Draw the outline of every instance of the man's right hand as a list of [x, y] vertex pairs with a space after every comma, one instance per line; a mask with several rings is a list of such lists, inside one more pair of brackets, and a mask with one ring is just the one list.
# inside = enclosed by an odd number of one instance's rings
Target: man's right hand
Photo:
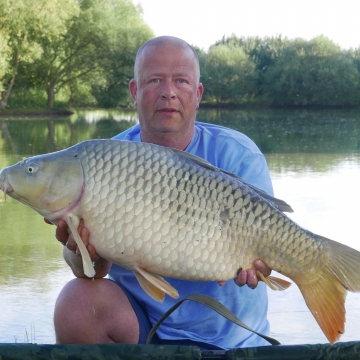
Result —
[[[64, 246], [63, 255], [65, 260], [71, 268], [73, 272], [76, 277], [85, 277], [83, 270], [81, 255], [80, 251], [72, 235], [68, 233], [68, 228], [66, 223], [64, 220], [60, 220], [57, 225], [56, 229], [55, 234], [56, 239]], [[80, 236], [85, 246], [89, 253], [91, 260], [93, 260], [95, 264], [95, 269], [96, 273], [95, 278], [101, 278], [107, 275], [109, 271], [112, 264], [111, 262], [103, 258], [99, 257], [94, 246], [91, 244], [89, 244], [89, 240], [90, 234], [88, 229], [84, 225], [82, 220], [79, 225], [78, 230]], [[45, 219], [44, 219], [46, 223], [52, 224]]]
[[[68, 233], [68, 228], [66, 223], [64, 220], [60, 220], [58, 223], [55, 234], [55, 236], [59, 242], [60, 242], [76, 255], [81, 256], [80, 252], [76, 243], [72, 235]], [[94, 260], [98, 259], [99, 257], [94, 246], [89, 243], [89, 234], [90, 236], [88, 229], [84, 225], [83, 221], [81, 221], [78, 228], [78, 232], [80, 236], [84, 243], [84, 244], [88, 251], [91, 259]]]

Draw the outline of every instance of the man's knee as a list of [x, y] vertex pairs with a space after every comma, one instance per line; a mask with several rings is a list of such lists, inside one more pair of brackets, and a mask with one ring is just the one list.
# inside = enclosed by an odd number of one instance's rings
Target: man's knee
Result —
[[98, 279], [93, 281], [89, 279], [79, 279], [77, 278], [69, 282], [61, 291], [55, 304], [54, 321], [55, 330], [58, 342], [63, 343], [108, 343], [112, 342], [137, 343], [139, 336], [139, 325], [135, 314], [130, 303], [121, 288], [110, 280], [104, 279]]

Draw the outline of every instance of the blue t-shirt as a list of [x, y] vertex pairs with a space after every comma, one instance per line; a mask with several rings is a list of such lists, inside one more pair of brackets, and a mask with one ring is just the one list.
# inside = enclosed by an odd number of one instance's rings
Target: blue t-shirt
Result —
[[[269, 328], [267, 317], [268, 302], [266, 285], [260, 282], [256, 289], [252, 290], [248, 286], [238, 287], [234, 281], [227, 281], [224, 286], [220, 287], [217, 282], [195, 282], [163, 277], [178, 291], [180, 296], [177, 300], [166, 295], [163, 303], [158, 303], [147, 295], [139, 285], [132, 271], [127, 270], [117, 265], [113, 265], [109, 273], [110, 277], [127, 289], [146, 310], [153, 325], [172, 306], [183, 297], [195, 293], [203, 293], [216, 299], [229, 309], [248, 326], [260, 333], [268, 334]], [[194, 136], [185, 151], [203, 158], [215, 166], [236, 174], [248, 182], [272, 195], [273, 193], [270, 177], [265, 158], [253, 141], [243, 134], [227, 128], [210, 124], [196, 122]], [[267, 341], [227, 320], [212, 310], [198, 303], [186, 301], [166, 319], [157, 331], [158, 338], [169, 340], [190, 340], [215, 345], [221, 348], [228, 349], [236, 347], [248, 347], [270, 345]], [[133, 141], [141, 141], [139, 124], [114, 137], [114, 139]]]

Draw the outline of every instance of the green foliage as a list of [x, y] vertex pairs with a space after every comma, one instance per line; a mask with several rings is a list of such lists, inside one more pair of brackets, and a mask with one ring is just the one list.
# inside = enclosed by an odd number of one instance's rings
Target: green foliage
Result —
[[13, 109], [25, 108], [26, 109], [37, 110], [46, 109], [46, 94], [43, 90], [35, 88], [15, 87], [9, 100], [8, 106], [10, 110]]
[[[0, 0], [0, 107], [41, 109], [47, 107], [84, 107], [88, 106], [105, 108], [128, 107], [133, 103], [128, 91], [128, 84], [133, 75], [133, 65], [137, 50], [145, 42], [155, 35], [142, 18], [142, 10], [130, 0], [59, 0], [55, 1], [37, 0]], [[201, 72], [201, 79], [205, 89], [203, 101], [209, 104], [223, 104], [293, 106], [360, 106], [360, 48], [344, 51], [325, 36], [319, 36], [309, 41], [302, 39], [289, 39], [280, 35], [273, 37], [237, 37], [233, 35], [216, 42], [207, 52], [195, 47], [199, 57]]]
[[[67, 107], [74, 108], [95, 107], [99, 106], [95, 98], [92, 94], [91, 83], [85, 79], [76, 79], [76, 80], [69, 82], [68, 86], [63, 89], [62, 93], [67, 94]], [[58, 95], [57, 98], [58, 100]]]
[[358, 103], [359, 85], [359, 73], [354, 63], [349, 55], [341, 51], [340, 47], [324, 36], [320, 36], [308, 42], [302, 39], [297, 39], [288, 43], [275, 63], [268, 70], [265, 76], [264, 85], [264, 91], [270, 103], [280, 105], [348, 105]]
[[218, 103], [240, 103], [252, 96], [254, 89], [254, 74], [255, 66], [243, 49], [235, 45], [231, 45], [219, 44], [219, 45], [211, 47], [206, 57], [204, 68], [206, 76], [202, 76], [202, 81], [206, 89], [205, 98], [209, 100], [213, 99]]
[[257, 97], [263, 95], [263, 88], [264, 78], [267, 71], [277, 60], [289, 40], [279, 35], [275, 37], [267, 37], [261, 38], [257, 36], [248, 38], [242, 37], [239, 38], [234, 35], [227, 38], [223, 37], [223, 39], [215, 44], [224, 44], [237, 46], [243, 49], [245, 53], [249, 56], [251, 60], [255, 65], [255, 74], [254, 72], [256, 88], [254, 90]]
[[[77, 2], [70, 0], [47, 1], [31, 0], [19, 0], [15, 2], [0, 0], [0, 6], [5, 10], [0, 16], [0, 82], [6, 91], [3, 95], [3, 108], [6, 104], [13, 86], [19, 89], [40, 88], [47, 94], [47, 106], [53, 109], [56, 96], [66, 88], [69, 95], [69, 105], [93, 105], [98, 101], [99, 105], [116, 106], [122, 103], [128, 103], [127, 92], [127, 84], [133, 74], [132, 66], [138, 47], [154, 35], [141, 17], [141, 9], [134, 6], [131, 0], [88, 0]], [[15, 82], [15, 77], [21, 81]]]
[[[57, 41], [50, 42], [44, 38], [44, 56], [34, 62], [33, 70], [48, 95], [48, 107], [53, 108], [55, 94], [65, 86], [73, 86], [79, 79], [90, 84], [89, 94], [96, 97], [101, 106], [102, 97], [98, 94], [111, 93], [112, 98], [111, 106], [117, 105], [124, 90], [124, 86], [126, 82], [126, 88], [132, 72], [131, 68], [138, 47], [152, 36], [152, 32], [143, 21], [139, 12], [130, 0], [87, 0], [80, 3], [80, 14], [72, 19], [66, 33]], [[102, 89], [94, 92], [93, 88]]]
[[5, 90], [2, 95], [1, 103], [2, 107], [6, 106], [9, 96], [14, 85], [19, 66], [23, 64], [31, 63], [42, 56], [44, 51], [42, 43], [45, 38], [48, 42], [54, 41], [67, 31], [65, 24], [69, 17], [77, 14], [78, 8], [77, 3], [72, 0], [60, 0], [56, 1], [22, 0], [13, 1], [7, 0], [0, 0], [0, 32], [2, 39], [7, 39], [7, 48], [0, 39], [0, 53], [6, 52], [4, 69], [0, 75], [0, 79], [1, 87]]
[[[11, 48], [8, 44], [8, 40], [6, 35], [0, 31], [0, 79], [3, 79], [7, 71], [9, 65]], [[2, 82], [0, 80], [0, 93], [4, 90], [4, 86]]]
[[360, 47], [359, 47], [355, 49], [351, 49], [345, 53], [349, 54], [348, 55], [352, 60], [356, 67], [359, 73], [360, 71]]
[[308, 41], [301, 39], [289, 40], [280, 36], [262, 39], [258, 37], [238, 38], [234, 35], [223, 39], [216, 44], [222, 44], [240, 46], [256, 65], [256, 87], [254, 99], [257, 103], [261, 103], [284, 106], [337, 106], [360, 105], [360, 59], [359, 50], [343, 51], [329, 39], [322, 35]]
[[[144, 22], [141, 16], [141, 11], [135, 7], [128, 1], [121, 1], [122, 5], [116, 12], [112, 11], [113, 20], [116, 24], [120, 23], [111, 39], [107, 50], [103, 57], [101, 64], [101, 70], [97, 81], [92, 83], [92, 94], [96, 99], [100, 107], [109, 108], [120, 106], [126, 107], [133, 102], [129, 94], [128, 87], [129, 82], [133, 76], [133, 71], [134, 61], [138, 48], [145, 42], [153, 37], [153, 33], [150, 29]], [[118, 22], [121, 16], [122, 21]]]

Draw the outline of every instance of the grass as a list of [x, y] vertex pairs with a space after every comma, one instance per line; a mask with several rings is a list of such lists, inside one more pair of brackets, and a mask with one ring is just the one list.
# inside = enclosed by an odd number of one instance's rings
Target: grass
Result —
[[[36, 344], [35, 339], [35, 327], [33, 321], [30, 325], [30, 332], [29, 334], [26, 328], [25, 329], [24, 342], [22, 343], [31, 344]], [[18, 337], [14, 336], [14, 342], [17, 343], [18, 343], [17, 338]]]

